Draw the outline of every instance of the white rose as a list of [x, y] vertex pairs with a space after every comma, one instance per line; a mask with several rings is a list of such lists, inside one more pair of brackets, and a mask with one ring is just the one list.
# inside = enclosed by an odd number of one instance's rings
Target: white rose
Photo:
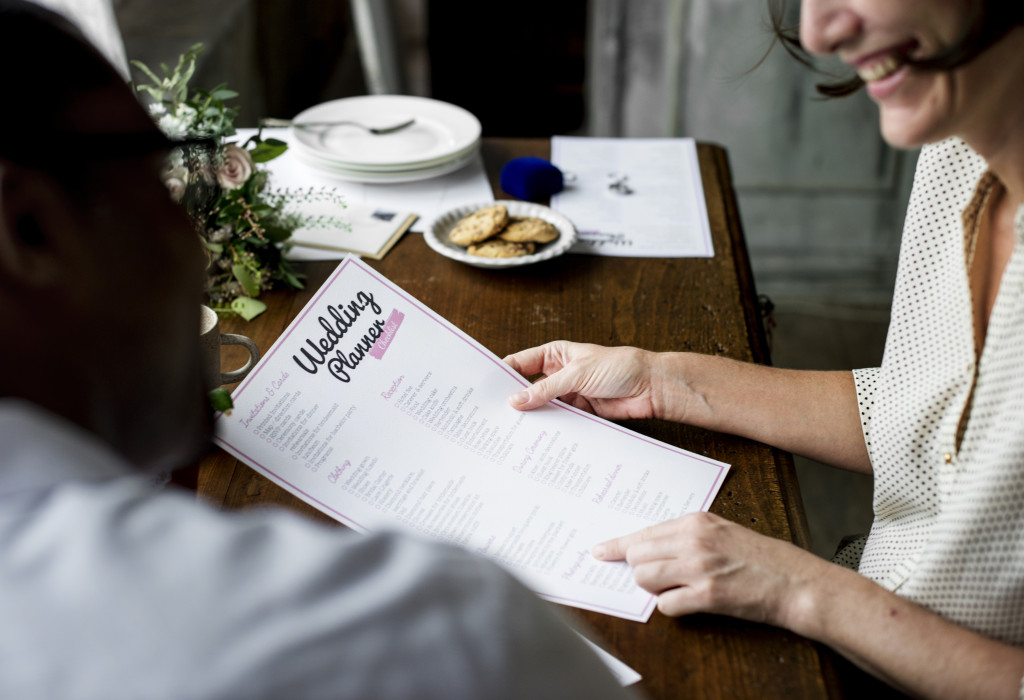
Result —
[[174, 202], [180, 202], [185, 192], [188, 173], [187, 169], [182, 166], [167, 169], [164, 173], [162, 177], [164, 184], [167, 188], [171, 197]]
[[221, 150], [221, 162], [217, 170], [218, 183], [226, 190], [232, 190], [237, 189], [244, 185], [253, 172], [254, 166], [251, 156], [248, 151], [233, 144], [228, 144]]
[[174, 202], [179, 203], [185, 193], [186, 185], [183, 180], [176, 178], [168, 178], [164, 180], [164, 184], [167, 188], [171, 198]]
[[182, 148], [178, 147], [172, 149], [167, 159], [165, 167], [168, 172], [165, 172], [165, 175], [169, 174], [169, 171], [179, 168], [184, 169], [185, 164], [184, 159], [184, 154]]

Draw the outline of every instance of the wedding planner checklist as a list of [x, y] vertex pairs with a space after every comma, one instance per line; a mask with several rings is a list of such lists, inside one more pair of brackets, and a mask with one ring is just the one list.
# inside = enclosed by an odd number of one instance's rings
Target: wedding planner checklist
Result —
[[642, 622], [652, 614], [656, 598], [636, 586], [627, 563], [595, 561], [589, 553], [592, 545], [686, 513], [708, 509], [730, 466], [658, 441], [557, 401], [528, 413], [510, 408], [506, 397], [529, 384], [502, 360], [356, 257], [345, 258], [233, 395], [234, 411], [216, 418], [217, 442], [226, 450], [301, 499], [356, 530], [396, 529], [445, 541], [496, 561], [545, 599]]

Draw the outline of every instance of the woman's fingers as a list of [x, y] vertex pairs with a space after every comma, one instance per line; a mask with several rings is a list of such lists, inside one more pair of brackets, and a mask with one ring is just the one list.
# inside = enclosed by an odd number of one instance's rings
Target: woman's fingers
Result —
[[556, 397], [575, 407], [612, 419], [649, 417], [654, 414], [650, 391], [648, 355], [634, 348], [607, 348], [595, 345], [574, 343], [566, 341], [555, 341], [547, 344], [515, 353], [504, 358], [507, 364], [524, 376], [544, 375], [532, 385], [511, 395], [508, 400], [510, 405], [519, 410], [528, 410], [540, 407]]
[[707, 604], [694, 587], [690, 586], [680, 586], [664, 591], [658, 595], [657, 608], [665, 616], [678, 617], [707, 611]]
[[575, 372], [567, 368], [556, 372], [536, 382], [530, 386], [510, 396], [508, 401], [511, 406], [519, 410], [530, 410], [542, 406], [556, 398], [564, 397], [571, 404], [575, 390]]
[[718, 518], [708, 513], [695, 513], [654, 525], [618, 538], [612, 539], [595, 546], [591, 553], [595, 558], [606, 561], [626, 560], [629, 553], [629, 563], [634, 564], [644, 561], [670, 555], [683, 540], [683, 534], [690, 526], [689, 522], [696, 518]]
[[569, 344], [564, 341], [554, 341], [544, 345], [531, 348], [507, 356], [504, 361], [522, 375], [527, 377], [538, 374], [547, 375], [529, 387], [510, 396], [508, 401], [511, 406], [519, 410], [530, 410], [541, 406], [556, 398], [563, 398], [571, 401], [575, 393], [575, 383], [579, 371], [570, 371]]
[[507, 356], [503, 360], [523, 376], [528, 377], [540, 373], [554, 371], [551, 367], [545, 367], [549, 352], [550, 343], [543, 345], [525, 349]]
[[701, 512], [686, 515], [598, 545], [593, 550], [594, 557], [607, 561], [625, 560], [632, 567], [636, 584], [659, 597], [658, 609], [669, 615], [682, 615], [697, 612], [721, 613], [762, 622], [778, 621], [791, 604], [792, 598], [801, 588], [801, 582], [816, 580], [822, 567], [834, 566], [795, 546], [757, 533], [713, 514]]

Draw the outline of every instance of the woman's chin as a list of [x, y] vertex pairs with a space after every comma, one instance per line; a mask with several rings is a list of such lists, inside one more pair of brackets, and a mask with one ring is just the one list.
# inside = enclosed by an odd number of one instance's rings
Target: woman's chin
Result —
[[943, 136], [937, 134], [934, 129], [927, 129], [911, 120], [899, 116], [887, 115], [883, 110], [880, 120], [880, 127], [881, 135], [888, 144], [894, 148], [907, 150], [916, 149], [928, 143], [932, 143], [943, 140]]
[[952, 135], [954, 123], [951, 119], [949, 103], [941, 84], [934, 89], [909, 89], [919, 87], [917, 82], [898, 94], [879, 102], [879, 122], [881, 134], [888, 144], [896, 148], [907, 149], [916, 149], [926, 144], [940, 142]]

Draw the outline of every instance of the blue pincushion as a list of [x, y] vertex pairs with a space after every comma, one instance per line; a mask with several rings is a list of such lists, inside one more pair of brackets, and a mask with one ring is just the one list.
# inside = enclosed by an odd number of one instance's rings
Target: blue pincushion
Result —
[[553, 194], [560, 192], [564, 187], [564, 178], [561, 170], [548, 161], [537, 157], [528, 156], [512, 159], [504, 165], [500, 174], [500, 183], [503, 190], [508, 194], [522, 200], [536, 202], [548, 199]]

